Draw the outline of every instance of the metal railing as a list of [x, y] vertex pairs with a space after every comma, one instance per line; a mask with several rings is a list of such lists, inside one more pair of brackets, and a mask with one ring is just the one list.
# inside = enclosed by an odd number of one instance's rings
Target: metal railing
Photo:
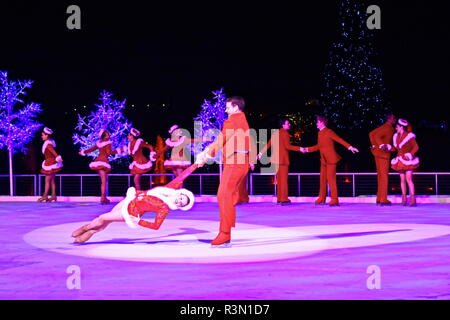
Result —
[[[56, 176], [57, 196], [99, 196], [100, 184], [100, 177], [96, 174], [62, 174]], [[340, 197], [355, 197], [376, 194], [377, 182], [377, 174], [373, 172], [367, 173], [342, 173], [337, 173], [337, 183]], [[414, 174], [414, 181], [417, 195], [450, 195], [450, 172], [419, 172]], [[320, 173], [289, 173], [288, 180], [290, 197], [317, 196], [319, 189]], [[190, 190], [197, 195], [215, 195], [220, 181], [219, 173], [204, 174], [200, 173], [193, 173], [184, 182], [184, 187]], [[45, 183], [45, 175], [14, 175], [14, 195], [21, 196], [37, 196], [42, 194]], [[276, 195], [276, 175], [269, 173], [251, 173], [247, 176], [247, 184], [250, 195]], [[124, 196], [128, 187], [133, 185], [133, 179], [131, 174], [110, 174], [108, 180], [108, 195], [113, 196]], [[141, 180], [141, 189], [146, 189], [167, 183], [174, 178], [174, 174], [144, 174]], [[389, 173], [389, 195], [401, 194], [399, 173]], [[0, 195], [9, 195], [9, 175], [0, 175]], [[165, 181], [159, 181], [165, 178]]]

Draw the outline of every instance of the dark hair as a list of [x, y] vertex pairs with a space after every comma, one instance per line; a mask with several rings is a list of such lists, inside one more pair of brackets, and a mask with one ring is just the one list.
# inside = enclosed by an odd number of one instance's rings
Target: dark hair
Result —
[[187, 203], [182, 207], [184, 207], [190, 204], [190, 200], [189, 196], [183, 193], [179, 193], [183, 195], [187, 198]]
[[232, 105], [235, 106], [237, 105], [239, 107], [240, 111], [243, 111], [245, 108], [245, 102], [243, 98], [239, 96], [234, 96], [226, 99], [226, 102], [231, 102]]
[[387, 120], [391, 117], [392, 117], [396, 118], [394, 114], [391, 112], [390, 112], [385, 115], [385, 119]]
[[322, 115], [316, 115], [316, 120], [324, 123], [325, 127], [326, 126], [328, 122], [328, 118], [326, 116]]
[[128, 131], [127, 134], [127, 136], [130, 135], [135, 139], [137, 139], [137, 137], [132, 134], [131, 131]]
[[103, 138], [107, 135], [105, 134], [111, 134], [106, 130], [105, 129], [100, 138], [103, 139], [105, 139]]
[[282, 125], [284, 125], [286, 121], [288, 121], [290, 120], [285, 117], [282, 117], [278, 119], [278, 124], [280, 128], [284, 126]]

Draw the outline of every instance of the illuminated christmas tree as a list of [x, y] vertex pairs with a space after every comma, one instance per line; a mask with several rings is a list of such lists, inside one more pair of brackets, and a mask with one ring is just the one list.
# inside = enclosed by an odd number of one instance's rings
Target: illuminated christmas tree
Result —
[[[201, 107], [201, 110], [198, 116], [194, 118], [195, 124], [194, 133], [194, 137], [198, 139], [203, 137], [211, 140], [210, 142], [194, 143], [193, 149], [191, 147], [191, 152], [194, 156], [205, 149], [210, 143], [216, 139], [222, 128], [223, 124], [227, 117], [225, 112], [226, 106], [226, 95], [223, 93], [224, 87], [219, 90], [212, 92], [214, 96], [212, 101], [205, 99]], [[215, 156], [214, 160], [218, 162], [221, 158], [221, 154], [219, 151]]]
[[324, 79], [325, 87], [321, 98], [325, 108], [324, 113], [340, 128], [371, 128], [378, 124], [390, 110], [386, 97], [385, 89], [381, 70], [377, 62], [377, 54], [373, 44], [375, 30], [369, 30], [366, 24], [368, 18], [367, 9], [371, 3], [363, 0], [342, 0], [339, 12], [340, 19], [338, 40], [332, 46], [329, 63], [325, 67]]
[[[122, 112], [125, 107], [126, 100], [122, 101], [118, 101], [112, 98], [113, 94], [103, 90], [99, 99], [102, 103], [94, 105], [98, 108], [85, 117], [78, 114], [78, 122], [75, 130], [79, 132], [73, 135], [74, 144], [80, 144], [80, 150], [87, 149], [95, 145], [99, 138], [99, 132], [103, 129], [107, 130], [111, 135], [111, 138], [113, 149], [124, 146], [128, 144], [127, 133], [132, 128], [132, 123], [130, 122], [124, 117]], [[88, 155], [94, 158], [98, 156], [98, 150], [94, 151]], [[113, 157], [112, 162], [120, 158], [119, 153]]]
[[18, 104], [25, 104], [21, 97], [26, 94], [25, 90], [31, 88], [33, 81], [29, 80], [25, 81], [18, 80], [14, 81], [8, 79], [8, 73], [4, 71], [0, 71], [0, 149], [7, 148], [9, 155], [10, 187], [10, 195], [13, 196], [13, 153], [21, 152], [26, 153], [26, 144], [30, 142], [37, 131], [42, 125], [36, 121], [36, 117], [42, 111], [40, 104], [32, 102], [26, 105], [21, 109], [14, 110]]

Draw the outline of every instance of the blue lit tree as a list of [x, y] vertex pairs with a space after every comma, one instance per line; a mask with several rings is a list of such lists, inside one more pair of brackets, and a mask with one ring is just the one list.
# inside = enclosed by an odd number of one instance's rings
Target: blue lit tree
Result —
[[[74, 144], [80, 145], [80, 150], [89, 148], [95, 145], [98, 140], [101, 129], [107, 130], [111, 135], [111, 140], [114, 148], [121, 147], [127, 144], [128, 142], [126, 134], [132, 127], [132, 123], [130, 122], [124, 117], [122, 112], [125, 107], [126, 100], [122, 101], [118, 101], [112, 98], [113, 94], [104, 90], [101, 94], [99, 99], [102, 103], [94, 105], [98, 108], [87, 116], [82, 116], [78, 113], [78, 122], [75, 129], [77, 132], [73, 136]], [[88, 155], [94, 158], [98, 156], [98, 150], [94, 151]], [[112, 160], [114, 161], [120, 158], [120, 155], [116, 154]]]
[[37, 131], [42, 125], [36, 121], [36, 117], [42, 110], [39, 104], [33, 102], [25, 105], [23, 108], [16, 110], [17, 104], [25, 104], [21, 97], [26, 94], [25, 90], [31, 88], [33, 81], [29, 80], [23, 81], [20, 80], [14, 81], [8, 79], [8, 73], [4, 71], [0, 71], [0, 149], [7, 148], [9, 155], [10, 189], [10, 195], [13, 196], [13, 153], [22, 152], [26, 153], [26, 144], [30, 142]]
[[324, 109], [324, 113], [340, 128], [346, 128], [350, 129], [367, 127], [372, 128], [381, 121], [390, 108], [387, 101], [381, 69], [377, 64], [377, 54], [373, 44], [375, 31], [367, 28], [366, 22], [368, 18], [367, 7], [372, 3], [362, 0], [342, 0], [339, 12], [339, 35], [337, 41], [333, 43], [328, 64], [326, 63], [324, 77], [325, 87], [321, 96]]
[[[213, 140], [217, 137], [222, 128], [223, 124], [227, 117], [225, 112], [226, 106], [226, 96], [224, 93], [224, 88], [212, 92], [214, 96], [212, 101], [205, 99], [201, 107], [201, 110], [198, 116], [194, 118], [195, 124], [194, 133], [194, 137], [204, 137]], [[205, 142], [203, 143], [195, 143], [193, 148], [191, 150], [192, 154], [195, 155], [204, 150], [205, 147], [212, 142]], [[215, 157], [214, 160], [218, 162], [222, 153], [218, 152]]]

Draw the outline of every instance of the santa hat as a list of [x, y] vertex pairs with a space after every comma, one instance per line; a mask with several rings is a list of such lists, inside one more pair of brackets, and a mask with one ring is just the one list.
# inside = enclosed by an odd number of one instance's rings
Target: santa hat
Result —
[[398, 121], [398, 125], [399, 124], [403, 126], [407, 126], [410, 124], [406, 121], [408, 120], [403, 119], [399, 119]]
[[169, 130], [168, 132], [171, 134], [174, 133], [172, 132], [179, 128], [178, 125], [173, 125]]
[[47, 127], [46, 126], [43, 130], [44, 133], [48, 135], [49, 135], [53, 134], [53, 130]]
[[131, 128], [130, 132], [132, 136], [133, 135], [134, 137], [138, 137], [140, 135], [140, 131], [134, 128]]

